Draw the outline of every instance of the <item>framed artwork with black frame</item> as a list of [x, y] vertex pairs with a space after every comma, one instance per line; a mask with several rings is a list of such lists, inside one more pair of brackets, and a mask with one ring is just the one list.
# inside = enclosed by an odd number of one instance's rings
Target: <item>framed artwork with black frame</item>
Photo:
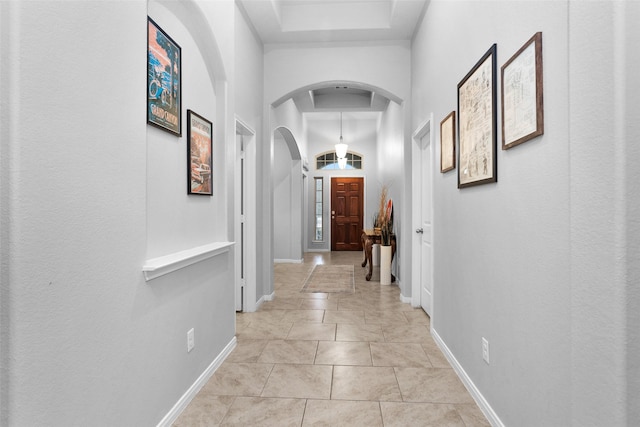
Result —
[[508, 149], [530, 140], [544, 133], [543, 82], [542, 49], [542, 33], [537, 31], [501, 68], [501, 78], [502, 96], [501, 100], [502, 112], [502, 150]]
[[181, 62], [181, 47], [148, 16], [148, 44], [147, 67], [148, 74], [147, 87], [147, 123], [178, 136], [182, 136], [181, 107], [181, 77], [182, 73]]
[[496, 55], [497, 47], [494, 43], [458, 85], [458, 132], [459, 138], [458, 161], [458, 189], [497, 181], [497, 102]]
[[440, 123], [440, 151], [441, 157], [440, 161], [441, 167], [441, 173], [443, 173], [455, 169], [455, 139], [456, 135], [455, 126], [455, 111], [451, 111]]
[[188, 185], [188, 194], [206, 195], [212, 196], [212, 122], [199, 115], [191, 110], [187, 110], [187, 117], [188, 125], [187, 130], [188, 136], [187, 141]]

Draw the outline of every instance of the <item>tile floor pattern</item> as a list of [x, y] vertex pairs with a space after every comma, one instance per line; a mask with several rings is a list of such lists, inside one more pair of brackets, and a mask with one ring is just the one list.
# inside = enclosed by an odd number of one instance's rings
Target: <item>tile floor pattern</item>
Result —
[[[428, 316], [421, 310], [400, 302], [398, 286], [380, 286], [377, 267], [370, 282], [365, 281], [366, 269], [361, 267], [362, 252], [306, 253], [303, 264], [275, 264], [275, 300], [264, 303], [256, 313], [237, 313], [237, 346], [177, 420], [174, 426], [404, 426], [458, 426], [463, 427], [490, 426], [487, 421], [431, 337]], [[300, 291], [313, 266], [321, 264], [355, 264], [356, 293], [305, 293]]]

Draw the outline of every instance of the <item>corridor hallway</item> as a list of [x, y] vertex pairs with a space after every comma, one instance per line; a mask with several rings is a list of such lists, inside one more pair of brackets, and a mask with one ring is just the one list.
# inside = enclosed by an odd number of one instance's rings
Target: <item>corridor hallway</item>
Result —
[[[275, 300], [264, 303], [256, 313], [238, 313], [236, 326], [237, 346], [174, 424], [178, 426], [386, 426], [489, 426], [487, 421], [431, 337], [429, 331], [429, 319], [423, 311], [400, 302], [398, 286], [379, 285], [379, 268], [374, 268], [371, 282], [364, 281], [367, 268], [361, 268], [362, 252], [305, 253], [304, 264], [275, 264]], [[355, 293], [309, 293], [300, 291], [315, 264], [354, 265]]]

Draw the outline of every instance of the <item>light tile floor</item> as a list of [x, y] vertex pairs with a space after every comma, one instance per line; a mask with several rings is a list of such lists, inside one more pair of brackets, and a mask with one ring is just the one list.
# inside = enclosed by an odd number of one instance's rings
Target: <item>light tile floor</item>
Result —
[[[174, 426], [293, 426], [459, 426], [463, 427], [490, 426], [487, 421], [431, 337], [429, 330], [429, 317], [421, 310], [400, 302], [398, 286], [379, 285], [379, 269], [375, 268], [371, 283], [364, 280], [366, 269], [361, 267], [362, 252], [307, 253], [302, 264], [275, 264], [275, 299], [262, 305], [256, 313], [237, 313], [237, 346], [178, 419]], [[355, 265], [355, 293], [304, 293], [301, 289], [314, 264]]]

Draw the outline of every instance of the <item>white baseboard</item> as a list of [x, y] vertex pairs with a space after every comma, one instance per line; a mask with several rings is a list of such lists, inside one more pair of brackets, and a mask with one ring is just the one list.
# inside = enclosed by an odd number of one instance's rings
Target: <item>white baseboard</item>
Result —
[[274, 259], [274, 264], [288, 263], [289, 264], [299, 264], [303, 263], [304, 260], [302, 259], [294, 260], [296, 259]]
[[200, 376], [184, 394], [173, 407], [157, 425], [159, 427], [170, 427], [176, 420], [211, 377], [237, 345], [236, 337], [234, 336], [232, 340], [205, 370]]
[[401, 294], [400, 295], [400, 301], [403, 303], [411, 304], [412, 300], [412, 298], [410, 297], [406, 297]]
[[400, 301], [403, 303], [409, 304], [414, 308], [421, 308], [421, 304], [419, 302], [416, 304], [413, 297], [405, 297], [404, 295], [400, 294]]
[[465, 386], [491, 425], [495, 427], [504, 427], [504, 425], [495, 412], [478, 389], [446, 345], [437, 332], [432, 327], [431, 332], [435, 342], [438, 345], [458, 376]]
[[402, 303], [409, 303], [409, 305], [412, 301], [412, 299], [411, 297], [407, 297], [402, 294], [402, 289], [400, 280], [397, 279], [395, 284], [399, 287], [400, 291], [400, 295], [399, 298]]
[[257, 302], [256, 305], [256, 312], [259, 308], [264, 302], [273, 301], [275, 297], [275, 290], [274, 292], [268, 295], [265, 295], [260, 298]]

